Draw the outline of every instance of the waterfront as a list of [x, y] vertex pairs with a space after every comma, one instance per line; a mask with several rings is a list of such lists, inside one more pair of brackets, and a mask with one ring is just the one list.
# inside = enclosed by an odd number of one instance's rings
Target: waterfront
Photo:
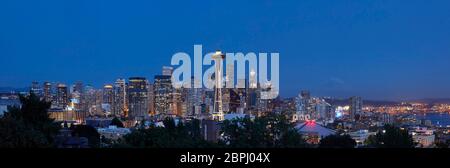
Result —
[[450, 114], [448, 113], [429, 113], [425, 114], [417, 115], [417, 119], [422, 119], [429, 120], [431, 121], [433, 125], [440, 126], [450, 126]]

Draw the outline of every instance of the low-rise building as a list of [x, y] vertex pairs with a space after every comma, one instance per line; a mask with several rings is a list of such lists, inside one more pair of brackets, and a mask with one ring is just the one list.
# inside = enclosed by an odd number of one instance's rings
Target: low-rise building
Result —
[[333, 135], [337, 132], [333, 131], [335, 130], [329, 129], [319, 124], [312, 120], [311, 121], [307, 121], [302, 123], [297, 124], [295, 127], [300, 134], [302, 134], [303, 137], [306, 141], [307, 142], [311, 144], [319, 144], [320, 140], [325, 137], [331, 135]]
[[104, 128], [108, 127], [111, 123], [112, 122], [112, 118], [87, 118], [86, 121], [86, 125], [88, 125], [93, 127], [100, 128], [98, 127]]
[[349, 134], [353, 140], [357, 143], [357, 147], [360, 147], [365, 145], [365, 142], [370, 135], [374, 135], [377, 133], [375, 132], [369, 132], [369, 130], [357, 130], [359, 131], [350, 132]]
[[97, 128], [98, 133], [106, 138], [113, 140], [115, 140], [119, 139], [125, 135], [126, 135], [132, 132], [131, 131], [129, 128], [120, 128], [116, 126], [112, 125], [108, 126], [110, 127], [104, 128]]
[[426, 148], [433, 147], [435, 143], [435, 139], [434, 130], [426, 128], [427, 127], [414, 127], [408, 132], [411, 134], [414, 141], [417, 145], [416, 147]]
[[65, 121], [67, 117], [67, 113], [64, 109], [60, 108], [52, 108], [48, 110], [49, 118], [51, 118], [55, 120], [56, 122], [60, 122]]

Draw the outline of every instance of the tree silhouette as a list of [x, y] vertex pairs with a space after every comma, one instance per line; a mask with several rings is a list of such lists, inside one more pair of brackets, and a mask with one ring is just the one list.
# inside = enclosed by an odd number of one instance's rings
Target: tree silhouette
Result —
[[414, 148], [414, 144], [411, 134], [410, 136], [408, 132], [409, 131], [400, 129], [400, 128], [389, 125], [385, 125], [384, 127], [384, 131], [380, 131], [375, 135], [369, 136], [368, 140], [366, 142], [369, 147], [388, 148]]
[[21, 108], [13, 107], [8, 109], [8, 110], [0, 119], [0, 147], [13, 148], [38, 148], [51, 147], [53, 146], [54, 138], [60, 128], [58, 124], [53, 122], [54, 120], [50, 118], [47, 112], [50, 106], [50, 104], [44, 101], [42, 101], [34, 94], [30, 92], [29, 96], [20, 95]]
[[110, 125], [114, 125], [118, 127], [119, 128], [123, 128], [124, 126], [122, 122], [121, 120], [120, 122], [120, 119], [116, 117], [114, 118], [113, 118]]
[[230, 120], [225, 120], [222, 125], [221, 133], [223, 134], [223, 138], [221, 143], [226, 144], [230, 147], [243, 148], [288, 148], [305, 147], [306, 145], [304, 141], [301, 136], [294, 127], [283, 115], [269, 114], [263, 117], [258, 117], [252, 121], [249, 117]]
[[319, 146], [319, 148], [354, 148], [356, 145], [356, 141], [352, 139], [349, 135], [329, 135], [321, 140]]
[[93, 148], [98, 148], [100, 144], [100, 135], [94, 127], [86, 125], [77, 125], [71, 127], [72, 133], [73, 136], [78, 137], [84, 137], [88, 139], [89, 146]]
[[125, 147], [148, 148], [194, 148], [213, 147], [217, 147], [217, 145], [206, 141], [202, 138], [200, 134], [199, 121], [194, 120], [189, 123], [185, 124], [180, 121], [177, 125], [172, 118], [167, 118], [163, 121], [164, 127], [157, 127], [154, 125], [152, 125], [148, 128], [143, 128], [135, 130], [131, 133], [124, 136], [123, 140], [120, 144], [116, 144], [112, 147]]

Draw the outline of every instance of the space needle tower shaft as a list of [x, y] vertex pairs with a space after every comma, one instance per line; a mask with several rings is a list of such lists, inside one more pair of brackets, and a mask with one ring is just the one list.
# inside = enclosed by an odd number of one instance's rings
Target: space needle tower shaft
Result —
[[214, 104], [213, 113], [212, 115], [214, 120], [216, 120], [220, 121], [224, 120], [223, 107], [222, 95], [223, 81], [223, 60], [225, 59], [225, 55], [220, 51], [216, 51], [216, 52], [213, 56], [212, 54], [212, 59], [215, 60], [215, 93]]

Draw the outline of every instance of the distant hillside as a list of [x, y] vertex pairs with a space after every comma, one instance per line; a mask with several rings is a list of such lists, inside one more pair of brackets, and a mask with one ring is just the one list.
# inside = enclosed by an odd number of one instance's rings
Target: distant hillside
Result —
[[[374, 106], [391, 105], [401, 104], [398, 102], [392, 101], [388, 101], [370, 100], [363, 100], [363, 104], [365, 105]], [[349, 105], [350, 103], [349, 99], [326, 99], [327, 102], [333, 105], [338, 106], [342, 106]]]
[[6, 87], [0, 87], [0, 93], [4, 93], [17, 92], [25, 92], [29, 91], [29, 88], [22, 88]]
[[439, 103], [445, 103], [450, 104], [450, 98], [425, 98], [423, 99], [409, 100], [406, 102], [415, 103], [413, 102], [420, 103], [434, 104]]

